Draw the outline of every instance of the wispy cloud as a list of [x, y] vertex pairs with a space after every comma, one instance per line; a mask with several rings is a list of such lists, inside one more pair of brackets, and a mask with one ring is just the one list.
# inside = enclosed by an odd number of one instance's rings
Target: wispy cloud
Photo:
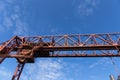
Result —
[[16, 19], [16, 25], [15, 23], [16, 27], [14, 31], [14, 34], [17, 35], [26, 35], [28, 33], [28, 29], [27, 26], [26, 28], [27, 24], [18, 19], [17, 21]]
[[[85, 75], [88, 76], [88, 79], [92, 79], [95, 80], [100, 79], [98, 75], [94, 75], [94, 74], [89, 75], [85, 72], [83, 71], [89, 70], [93, 70], [93, 68], [97, 67], [98, 69], [98, 66], [103, 65], [108, 65], [112, 63], [110, 63], [108, 58], [103, 58], [94, 63], [89, 66], [85, 67], [87, 66], [83, 64], [83, 66], [81, 63], [77, 62], [65, 62], [66, 60], [64, 62], [64, 58], [63, 60], [59, 59], [50, 59], [44, 58], [46, 59], [42, 59], [36, 60], [37, 61], [33, 64], [26, 64], [24, 69], [23, 70], [20, 80], [76, 80], [80, 78], [83, 78], [85, 80], [87, 79], [82, 77], [85, 77]], [[11, 72], [5, 67], [0, 67], [0, 79], [3, 78], [3, 80], [10, 80], [13, 74], [13, 72]], [[82, 59], [81, 61], [83, 61]]]
[[[25, 68], [24, 69], [20, 78], [20, 80], [67, 80], [65, 76], [65, 73], [61, 70], [64, 69], [64, 62], [63, 62], [60, 60], [45, 59], [41, 59], [35, 62], [37, 63], [34, 64], [26, 64]], [[12, 78], [13, 72], [10, 71], [10, 70], [3, 66], [0, 66], [0, 79], [5, 80], [10, 80]]]
[[5, 27], [7, 27], [12, 26], [12, 22], [10, 18], [10, 16], [8, 16], [8, 7], [9, 7], [7, 3], [6, 2], [2, 0], [1, 2], [0, 0], [0, 12], [1, 16], [0, 14], [1, 20], [1, 25]]
[[94, 11], [100, 3], [100, 0], [81, 0], [79, 3], [78, 7], [76, 8], [78, 8], [78, 12], [79, 14], [84, 16], [88, 16], [94, 13]]
[[9, 28], [13, 26], [13, 23], [10, 17], [4, 16], [3, 25], [4, 26], [9, 29]]
[[[27, 71], [27, 72], [23, 74], [26, 74], [26, 76], [29, 75], [28, 79], [26, 80], [34, 80], [32, 79], [37, 80], [41, 80], [39, 79], [44, 80], [65, 80], [65, 77], [63, 72], [62, 71], [63, 67], [64, 69], [63, 65], [64, 66], [62, 62], [60, 60], [56, 60], [54, 61], [50, 59], [46, 59], [48, 60], [40, 60], [38, 61], [34, 64], [27, 65], [26, 69]], [[25, 75], [23, 76], [25, 77]]]
[[82, 72], [84, 68], [81, 64], [81, 67], [79, 63], [65, 62], [63, 58], [63, 60], [61, 59], [41, 59], [35, 62], [37, 63], [34, 64], [30, 64], [26, 65], [25, 70], [27, 71], [23, 71], [23, 73], [24, 77], [23, 76], [20, 78], [23, 78], [26, 77], [27, 75], [27, 80], [34, 80], [32, 79], [37, 80], [77, 80], [78, 78], [82, 78]]
[[4, 30], [2, 29], [6, 30], [4, 31], [8, 30], [15, 35], [25, 35], [26, 34], [28, 30], [28, 26], [26, 25], [28, 25], [24, 20], [23, 16], [24, 12], [21, 8], [23, 3], [24, 3], [24, 0], [19, 1], [17, 0], [1, 0], [0, 3], [0, 26], [1, 24], [0, 29]]
[[[90, 65], [89, 66], [90, 69], [97, 67], [101, 65], [105, 66], [111, 64], [110, 58], [103, 58], [94, 63]], [[107, 67], [102, 67], [103, 69]]]
[[0, 68], [0, 78], [3, 80], [9, 80], [11, 78], [12, 74], [9, 70], [2, 66]]

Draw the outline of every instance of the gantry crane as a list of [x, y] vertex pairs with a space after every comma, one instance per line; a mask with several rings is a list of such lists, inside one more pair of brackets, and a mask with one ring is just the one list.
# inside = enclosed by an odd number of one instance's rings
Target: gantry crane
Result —
[[67, 35], [47, 36], [39, 36], [23, 37], [15, 36], [9, 40], [0, 44], [0, 63], [2, 63], [3, 62], [5, 58], [16, 58], [16, 59], [18, 62], [19, 63], [16, 69], [12, 78], [12, 80], [19, 80], [21, 74], [24, 66], [27, 63], [34, 63], [34, 59], [36, 58], [45, 57], [45, 58], [50, 57], [120, 57], [120, 33], [107, 33], [103, 34], [85, 34]]

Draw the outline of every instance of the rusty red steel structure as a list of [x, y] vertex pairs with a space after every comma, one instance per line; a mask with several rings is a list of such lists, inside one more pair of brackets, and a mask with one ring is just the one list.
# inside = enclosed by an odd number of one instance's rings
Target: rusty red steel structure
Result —
[[18, 62], [19, 63], [14, 74], [12, 78], [12, 80], [19, 80], [21, 73], [26, 62], [27, 63], [34, 63], [34, 60], [35, 58], [46, 57], [44, 58], [49, 57], [120, 57], [120, 33], [107, 33], [103, 34], [82, 34], [70, 35], [66, 35], [48, 36], [37, 36], [23, 37], [15, 36], [11, 39], [7, 41], [0, 44], [0, 63], [2, 63], [3, 62], [5, 58], [16, 58], [16, 59]]

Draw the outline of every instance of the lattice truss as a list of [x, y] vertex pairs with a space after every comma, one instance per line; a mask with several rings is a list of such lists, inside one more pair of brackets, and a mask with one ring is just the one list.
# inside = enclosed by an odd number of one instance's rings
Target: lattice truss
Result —
[[43, 57], [116, 57], [120, 56], [120, 33], [109, 33], [105, 34], [84, 34], [70, 35], [46, 36], [40, 36], [26, 37], [22, 37], [16, 36], [5, 42], [1, 43], [0, 44], [0, 63], [2, 63], [3, 62], [5, 58], [16, 58], [19, 64], [18, 65], [11, 80], [19, 80], [21, 74], [24, 67], [25, 63], [34, 63], [34, 59], [36, 58]]
[[16, 36], [9, 40], [0, 44], [0, 62], [1, 62], [6, 58], [16, 58], [20, 63], [25, 62], [33, 62], [34, 60], [34, 58], [41, 57], [87, 57], [108, 56], [120, 56], [119, 52], [120, 48], [120, 33], [109, 33], [105, 34], [84, 34], [70, 35], [46, 36], [42, 36], [24, 37], [20, 37]]

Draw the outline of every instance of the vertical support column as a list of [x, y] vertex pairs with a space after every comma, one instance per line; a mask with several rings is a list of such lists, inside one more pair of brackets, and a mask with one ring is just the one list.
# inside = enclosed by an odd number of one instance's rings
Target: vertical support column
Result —
[[110, 80], [115, 80], [115, 79], [113, 75], [110, 75]]
[[67, 47], [68, 45], [68, 35], [64, 35], [64, 41], [65, 39], [64, 46]]
[[11, 80], [19, 80], [21, 74], [24, 67], [25, 63], [20, 64], [20, 62], [17, 66], [17, 67]]

